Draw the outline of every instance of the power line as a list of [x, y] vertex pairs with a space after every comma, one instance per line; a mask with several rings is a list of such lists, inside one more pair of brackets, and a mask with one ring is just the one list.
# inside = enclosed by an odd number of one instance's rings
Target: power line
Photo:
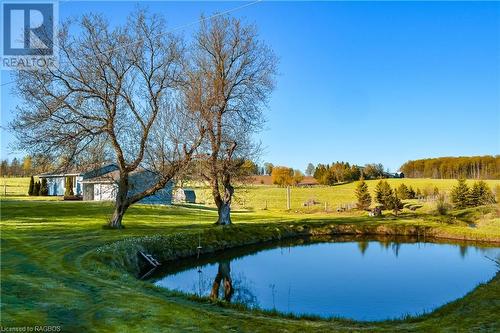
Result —
[[[198, 24], [204, 22], [213, 18], [228, 14], [235, 11], [248, 7], [263, 1], [264, 0], [258, 0], [248, 3], [226, 10], [201, 19], [184, 24], [167, 31], [161, 33], [154, 36], [153, 39], [175, 31], [184, 29], [190, 26]], [[105, 51], [98, 53], [98, 55], [104, 54], [133, 45], [140, 43], [144, 40], [140, 39], [139, 40]], [[16, 80], [0, 84], [0, 87], [17, 82], [15, 81]]]

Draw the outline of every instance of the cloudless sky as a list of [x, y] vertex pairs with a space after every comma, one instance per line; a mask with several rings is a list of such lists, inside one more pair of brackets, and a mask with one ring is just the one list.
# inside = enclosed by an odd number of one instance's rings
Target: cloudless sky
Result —
[[[273, 48], [280, 59], [277, 85], [266, 112], [268, 121], [263, 132], [258, 135], [265, 148], [261, 161], [304, 169], [308, 163], [343, 161], [359, 164], [379, 162], [394, 171], [406, 160], [427, 157], [494, 154], [500, 154], [500, 2], [267, 2], [263, 1], [230, 13], [257, 25], [262, 39]], [[202, 12], [206, 15], [242, 6], [243, 2], [157, 2], [140, 2], [154, 12], [163, 13], [170, 29], [196, 21]], [[59, 4], [59, 20], [89, 12], [101, 12], [114, 24], [122, 24], [138, 2], [65, 1]], [[13, 83], [1, 87], [1, 123], [3, 128], [12, 118], [18, 99], [12, 95]], [[2, 129], [1, 158], [24, 155], [9, 148], [13, 140], [12, 135]], [[188, 37], [197, 24], [177, 31]], [[1, 84], [12, 80], [8, 72], [2, 71]]]

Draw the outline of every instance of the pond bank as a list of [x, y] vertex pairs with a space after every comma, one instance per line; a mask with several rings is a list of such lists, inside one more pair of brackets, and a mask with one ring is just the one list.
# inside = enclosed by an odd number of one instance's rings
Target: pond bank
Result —
[[433, 224], [411, 223], [401, 223], [390, 220], [372, 222], [352, 223], [326, 222], [285, 222], [258, 224], [238, 224], [224, 227], [216, 226], [197, 233], [190, 231], [165, 235], [158, 235], [141, 237], [127, 238], [99, 248], [95, 252], [95, 259], [106, 265], [129, 273], [137, 277], [143, 268], [142, 263], [137, 254], [141, 251], [152, 255], [161, 262], [165, 264], [169, 262], [198, 255], [198, 247], [200, 245], [199, 255], [204, 255], [232, 248], [298, 237], [319, 236], [354, 235], [365, 236], [369, 235], [406, 236], [412, 236], [422, 241], [437, 240], [449, 240], [457, 242], [476, 242], [495, 245], [500, 244], [500, 237], [496, 235], [486, 236], [469, 227]]

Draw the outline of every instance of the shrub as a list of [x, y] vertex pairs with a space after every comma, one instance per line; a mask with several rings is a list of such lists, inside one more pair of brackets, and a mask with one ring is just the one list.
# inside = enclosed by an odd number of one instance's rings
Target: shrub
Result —
[[33, 194], [33, 196], [39, 196], [40, 194], [40, 189], [41, 185], [39, 181], [38, 181], [34, 183]]
[[31, 176], [29, 186], [28, 195], [31, 196], [33, 195], [34, 191], [34, 186], [35, 186], [34, 182], [34, 178], [35, 177]]
[[66, 177], [65, 184], [65, 192], [64, 196], [66, 197], [70, 197], [74, 196], [73, 187], [72, 177]]
[[39, 194], [41, 196], [47, 196], [48, 194], [48, 189], [47, 180], [46, 178], [42, 178], [40, 187]]
[[450, 205], [447, 203], [446, 198], [444, 194], [440, 194], [436, 202], [436, 210], [439, 215], [445, 215], [447, 214], [449, 209], [450, 209]]

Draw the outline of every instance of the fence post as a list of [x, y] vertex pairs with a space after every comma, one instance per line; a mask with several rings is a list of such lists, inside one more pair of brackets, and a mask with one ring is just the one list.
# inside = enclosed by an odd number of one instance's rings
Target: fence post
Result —
[[287, 186], [287, 210], [290, 210], [291, 208], [291, 197], [290, 199], [291, 193], [290, 193], [291, 191], [290, 186]]

